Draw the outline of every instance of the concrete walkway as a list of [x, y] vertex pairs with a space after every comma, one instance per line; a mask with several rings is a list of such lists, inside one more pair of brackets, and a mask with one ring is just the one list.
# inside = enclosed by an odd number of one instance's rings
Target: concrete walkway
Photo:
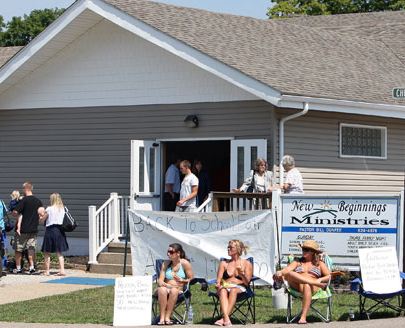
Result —
[[[46, 296], [69, 293], [74, 291], [92, 288], [96, 288], [99, 286], [89, 285], [63, 284], [42, 283], [45, 281], [65, 278], [54, 275], [46, 276], [38, 274], [31, 275], [25, 274], [9, 274], [0, 278], [0, 304], [13, 303], [19, 301], [29, 300]], [[111, 275], [87, 273], [87, 272], [80, 270], [66, 270], [66, 277], [81, 277], [104, 278], [114, 278], [119, 275]]]
[[[323, 323], [316, 323], [308, 324], [307, 327], [316, 328], [398, 328], [405, 327], [405, 317], [398, 317], [400, 318], [382, 319], [366, 320], [347, 322], [332, 322], [327, 324]], [[0, 322], [0, 328], [71, 328], [75, 327], [86, 328], [93, 328], [112, 327], [108, 325], [86, 324], [47, 324], [39, 323], [35, 324], [21, 323], [4, 323]], [[241, 326], [243, 325], [236, 325], [233, 327], [242, 328], [250, 327], [259, 328], [294, 328], [302, 327], [302, 325], [294, 324], [260, 324]], [[209, 325], [193, 325], [197, 328], [212, 328], [217, 326]], [[148, 328], [152, 326], [144, 326]]]

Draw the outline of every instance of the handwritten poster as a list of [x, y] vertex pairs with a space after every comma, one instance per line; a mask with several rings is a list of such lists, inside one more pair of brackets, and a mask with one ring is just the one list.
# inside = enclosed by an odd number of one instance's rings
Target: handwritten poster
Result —
[[134, 276], [132, 277], [126, 277], [116, 278], [115, 286], [114, 309], [114, 313], [113, 326], [143, 326], [151, 324], [152, 296], [152, 276]]
[[385, 247], [381, 248], [359, 249], [359, 255], [363, 287], [365, 291], [381, 294], [397, 292], [402, 289], [401, 280], [399, 273], [398, 261], [396, 251], [394, 247]]

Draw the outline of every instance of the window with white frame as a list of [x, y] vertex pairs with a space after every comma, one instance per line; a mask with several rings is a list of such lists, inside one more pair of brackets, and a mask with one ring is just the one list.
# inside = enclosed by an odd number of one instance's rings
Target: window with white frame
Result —
[[387, 131], [386, 127], [361, 125], [355, 124], [350, 124], [340, 123], [340, 157], [356, 157], [383, 158], [387, 157], [386, 153], [387, 149], [386, 143], [387, 141]]

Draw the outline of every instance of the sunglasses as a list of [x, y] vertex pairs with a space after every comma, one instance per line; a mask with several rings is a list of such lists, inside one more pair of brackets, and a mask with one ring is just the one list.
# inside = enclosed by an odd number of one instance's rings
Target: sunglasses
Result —
[[173, 250], [172, 250], [168, 250], [167, 253], [172, 255], [173, 254], [177, 252]]
[[312, 250], [313, 249], [306, 248], [302, 248], [302, 251], [305, 252], [311, 252]]
[[236, 247], [232, 246], [228, 246], [227, 249], [234, 249]]

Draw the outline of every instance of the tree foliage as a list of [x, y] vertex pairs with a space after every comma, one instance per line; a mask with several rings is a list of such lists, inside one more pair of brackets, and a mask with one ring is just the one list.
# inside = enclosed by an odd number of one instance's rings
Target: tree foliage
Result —
[[405, 0], [276, 0], [271, 2], [275, 3], [275, 5], [268, 9], [267, 15], [271, 18], [275, 18], [288, 17], [302, 15], [319, 15], [342, 14], [350, 13], [371, 12], [389, 10], [401, 10], [405, 9]]
[[40, 33], [65, 11], [62, 9], [54, 8], [56, 9], [33, 10], [29, 15], [25, 15], [22, 17], [14, 17], [4, 25], [4, 19], [0, 15], [0, 46], [24, 46]]

